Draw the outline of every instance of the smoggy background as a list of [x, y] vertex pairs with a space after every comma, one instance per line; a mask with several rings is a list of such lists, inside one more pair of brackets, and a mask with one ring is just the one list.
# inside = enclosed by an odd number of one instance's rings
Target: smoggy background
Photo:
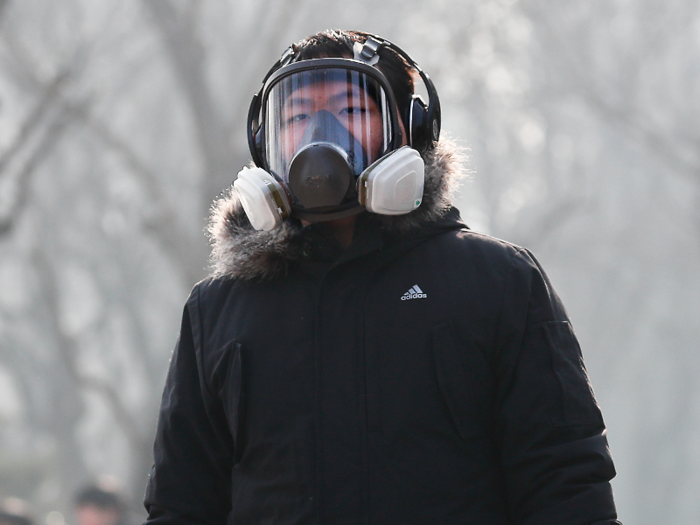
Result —
[[148, 470], [156, 411], [183, 304], [193, 284], [206, 275], [208, 247], [204, 232], [210, 204], [249, 159], [244, 126], [249, 102], [264, 74], [290, 42], [327, 27], [355, 28], [378, 33], [402, 46], [434, 79], [442, 100], [444, 130], [470, 151], [471, 180], [463, 185], [457, 203], [471, 228], [529, 247], [543, 263], [572, 317], [609, 430], [609, 440], [619, 473], [613, 484], [622, 521], [631, 524], [691, 524], [700, 521], [700, 351], [700, 4], [695, 0], [237, 0], [224, 1], [0, 0], [0, 497], [17, 496], [28, 501], [38, 524], [74, 523], [71, 502], [76, 489], [95, 476], [107, 474], [120, 481], [137, 519]]

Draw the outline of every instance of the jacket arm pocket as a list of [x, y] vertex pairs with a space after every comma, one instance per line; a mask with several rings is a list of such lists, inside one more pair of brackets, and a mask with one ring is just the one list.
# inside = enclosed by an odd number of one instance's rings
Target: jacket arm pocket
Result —
[[601, 412], [596, 402], [591, 384], [583, 360], [580, 348], [569, 322], [548, 322], [541, 326], [550, 351], [552, 369], [557, 385], [557, 392], [551, 398], [554, 403], [551, 414], [552, 422], [555, 426], [581, 425], [603, 425]]

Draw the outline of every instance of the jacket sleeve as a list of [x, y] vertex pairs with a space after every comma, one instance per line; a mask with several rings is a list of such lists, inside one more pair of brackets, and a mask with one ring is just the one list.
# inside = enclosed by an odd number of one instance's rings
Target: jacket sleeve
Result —
[[618, 524], [610, 483], [615, 473], [605, 434], [605, 426], [585, 369], [581, 352], [565, 310], [541, 267], [529, 252], [521, 250], [513, 257], [513, 266], [505, 287], [497, 346], [499, 350], [496, 373], [497, 383], [495, 433], [500, 452], [512, 521], [520, 525], [607, 525]]
[[144, 504], [148, 513], [146, 524], [159, 525], [210, 524], [223, 525], [230, 510], [230, 483], [232, 463], [232, 441], [222, 403], [208, 388], [202, 368], [200, 337], [195, 289], [184, 310], [180, 334], [171, 361], [162, 398], [154, 446], [154, 464], [149, 477]]

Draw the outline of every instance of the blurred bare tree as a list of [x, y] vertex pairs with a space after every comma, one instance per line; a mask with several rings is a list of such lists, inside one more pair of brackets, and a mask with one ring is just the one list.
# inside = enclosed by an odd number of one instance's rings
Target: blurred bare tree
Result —
[[[0, 429], [6, 439], [0, 455], [0, 482], [47, 506], [62, 500], [64, 512], [76, 486], [102, 470], [120, 474], [135, 502], [139, 501], [150, 462], [154, 420], [180, 307], [189, 287], [205, 275], [207, 248], [203, 231], [212, 198], [230, 183], [236, 168], [245, 162], [245, 143], [232, 144], [232, 120], [240, 124], [241, 99], [247, 99], [259, 77], [242, 70], [258, 66], [256, 53], [267, 54], [298, 3], [271, 0], [244, 8], [235, 4], [204, 14], [202, 2], [89, 3], [76, 0], [59, 6], [40, 2], [4, 2], [0, 31], [0, 65], [3, 81], [4, 139], [0, 161], [0, 232], [3, 256], [0, 276], [16, 282], [4, 293], [0, 331], [0, 365], [7, 371], [18, 394], [22, 417]], [[212, 76], [210, 60], [214, 44], [207, 33], [208, 16], [236, 27], [236, 31], [222, 32], [218, 45], [247, 51], [229, 58], [238, 62]], [[265, 47], [247, 46], [255, 38], [267, 38]], [[215, 82], [231, 83], [216, 90]]]

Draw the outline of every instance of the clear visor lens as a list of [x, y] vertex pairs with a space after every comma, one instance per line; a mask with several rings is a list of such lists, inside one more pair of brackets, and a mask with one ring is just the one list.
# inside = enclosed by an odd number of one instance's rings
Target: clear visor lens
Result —
[[391, 120], [387, 97], [379, 82], [362, 72], [339, 68], [300, 71], [284, 77], [269, 90], [264, 110], [265, 120], [265, 154], [270, 170], [283, 180], [288, 182], [288, 170], [295, 153], [309, 144], [324, 142], [332, 143], [347, 153], [353, 171], [358, 174], [387, 151], [392, 137]]

